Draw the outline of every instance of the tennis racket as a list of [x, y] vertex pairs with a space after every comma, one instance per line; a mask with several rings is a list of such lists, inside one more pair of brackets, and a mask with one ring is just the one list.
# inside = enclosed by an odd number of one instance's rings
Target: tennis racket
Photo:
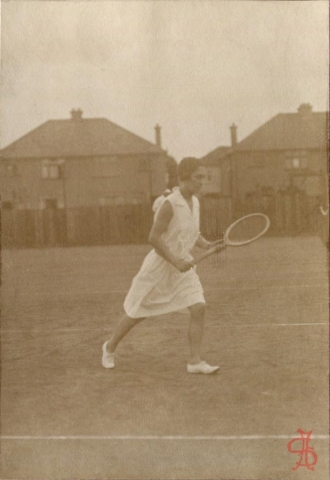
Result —
[[319, 207], [320, 211], [323, 216], [326, 216], [329, 212], [329, 205], [325, 206], [323, 206], [323, 205]]
[[216, 241], [216, 245], [209, 249], [197, 259], [193, 262], [196, 264], [213, 254], [220, 251], [227, 246], [236, 247], [247, 245], [257, 240], [267, 232], [270, 226], [270, 221], [267, 215], [259, 213], [253, 213], [240, 218], [231, 224], [227, 229], [222, 240]]

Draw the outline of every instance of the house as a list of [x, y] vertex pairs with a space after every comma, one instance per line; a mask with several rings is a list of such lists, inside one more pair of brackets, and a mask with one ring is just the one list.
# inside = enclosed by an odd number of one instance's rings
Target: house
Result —
[[230, 156], [229, 154], [236, 145], [237, 143], [237, 127], [234, 123], [230, 128], [231, 132], [231, 146], [221, 146], [213, 150], [204, 156], [200, 158], [201, 163], [206, 167], [206, 178], [203, 190], [204, 196], [217, 198], [218, 197], [231, 197], [232, 193], [232, 172]]
[[328, 168], [328, 112], [313, 112], [311, 104], [302, 104], [296, 113], [279, 113], [236, 145], [234, 149], [228, 154], [233, 172], [233, 198], [239, 202], [244, 202], [249, 197], [257, 195], [266, 196], [271, 196], [289, 189], [301, 192], [309, 197], [327, 202]]
[[71, 118], [58, 120], [49, 120], [1, 150], [0, 173], [0, 189], [3, 209], [37, 210], [42, 209], [70, 209], [78, 207], [91, 207], [111, 205], [145, 204], [150, 202], [164, 190], [166, 183], [166, 169], [167, 153], [161, 147], [161, 135], [160, 126], [156, 126], [156, 144], [152, 143], [128, 131], [105, 118], [84, 118], [82, 110], [71, 110]]
[[206, 178], [203, 190], [204, 195], [214, 197], [227, 196], [231, 196], [231, 186], [230, 163], [226, 154], [230, 149], [230, 147], [220, 146], [200, 159], [201, 163], [206, 167]]
[[270, 234], [282, 235], [319, 234], [326, 244], [328, 236], [328, 217], [320, 214], [327, 210], [329, 204], [328, 189], [329, 174], [328, 157], [328, 112], [313, 112], [311, 104], [302, 104], [296, 113], [279, 113], [240, 142], [237, 142], [237, 125], [231, 125], [231, 147], [219, 147], [200, 159], [207, 168], [207, 179], [204, 190], [204, 210], [208, 212], [204, 227], [209, 232], [209, 236], [218, 237], [213, 225], [223, 231], [232, 220], [246, 214], [256, 212], [264, 212], [271, 218]]
[[205, 187], [205, 194], [215, 196], [231, 196], [233, 200], [239, 203], [244, 203], [249, 196], [269, 196], [288, 189], [294, 189], [312, 197], [318, 198], [327, 203], [328, 161], [328, 112], [313, 112], [311, 104], [302, 104], [296, 113], [280, 113], [271, 119], [240, 142], [237, 142], [237, 128], [234, 124], [230, 127], [231, 131], [232, 147], [219, 147], [200, 159], [207, 168], [207, 181]]

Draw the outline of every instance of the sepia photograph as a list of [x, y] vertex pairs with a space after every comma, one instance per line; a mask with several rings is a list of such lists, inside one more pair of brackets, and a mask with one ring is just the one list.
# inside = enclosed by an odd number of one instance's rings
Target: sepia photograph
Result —
[[1, 0], [0, 224], [1, 228], [1, 368], [0, 479], [13, 480], [329, 480], [329, 0], [66, 0]]

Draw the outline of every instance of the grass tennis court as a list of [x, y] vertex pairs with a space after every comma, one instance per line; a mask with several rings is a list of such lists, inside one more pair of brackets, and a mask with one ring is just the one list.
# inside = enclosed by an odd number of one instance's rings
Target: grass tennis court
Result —
[[[329, 424], [328, 417], [328, 284], [326, 251], [318, 237], [282, 238], [267, 238], [246, 247], [228, 249], [222, 262], [209, 258], [198, 267], [208, 306], [204, 344], [205, 359], [222, 367], [215, 376], [187, 375], [186, 370], [188, 316], [180, 313], [149, 319], [137, 326], [119, 346], [116, 357], [116, 370], [108, 371], [101, 367], [101, 347], [121, 313], [124, 296], [149, 247], [145, 246], [122, 246], [33, 250], [7, 250], [3, 252], [2, 264], [2, 479], [179, 479], [328, 479]], [[300, 456], [287, 452], [287, 442], [296, 436], [299, 428], [313, 433], [311, 444], [319, 458], [313, 473], [305, 467], [292, 470]]]

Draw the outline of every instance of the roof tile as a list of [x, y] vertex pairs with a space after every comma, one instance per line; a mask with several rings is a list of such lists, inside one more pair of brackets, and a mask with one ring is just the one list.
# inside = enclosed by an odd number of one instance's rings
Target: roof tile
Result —
[[134, 134], [104, 118], [97, 118], [83, 119], [49, 120], [1, 150], [1, 158], [58, 157], [80, 156], [82, 157], [114, 154], [115, 155], [126, 154], [165, 153], [165, 151], [148, 141]]
[[328, 116], [327, 112], [313, 112], [305, 116], [298, 113], [281, 113], [271, 119], [244, 139], [236, 146], [235, 150], [241, 151], [258, 150], [298, 149], [321, 148], [327, 145], [328, 135]]

